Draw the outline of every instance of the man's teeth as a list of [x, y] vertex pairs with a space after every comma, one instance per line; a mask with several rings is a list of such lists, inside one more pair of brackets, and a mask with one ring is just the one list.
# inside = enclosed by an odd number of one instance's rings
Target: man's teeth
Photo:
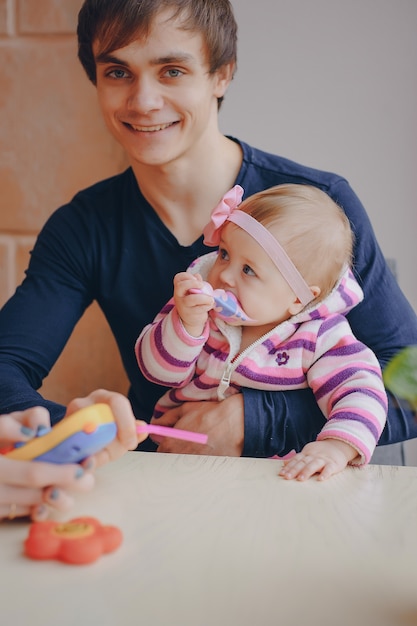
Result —
[[138, 126], [131, 124], [130, 123], [131, 128], [135, 130], [135, 131], [148, 132], [153, 132], [163, 130], [167, 128], [171, 125], [171, 123], [167, 123], [165, 124], [158, 125], [152, 126]]

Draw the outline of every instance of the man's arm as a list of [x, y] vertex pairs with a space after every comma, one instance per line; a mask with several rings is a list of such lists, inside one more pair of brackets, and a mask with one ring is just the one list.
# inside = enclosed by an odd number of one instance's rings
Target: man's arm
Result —
[[58, 404], [44, 399], [37, 391], [63, 349], [75, 325], [90, 302], [90, 296], [81, 275], [77, 273], [71, 260], [80, 237], [69, 228], [62, 228], [62, 221], [59, 216], [53, 216], [45, 226], [34, 247], [26, 278], [0, 312], [0, 413], [23, 410], [33, 406], [44, 406], [50, 411], [52, 423], [59, 421], [65, 413], [65, 408]]
[[326, 421], [318, 405], [310, 388], [298, 390], [279, 392], [260, 391], [252, 389], [243, 389], [244, 407], [244, 445], [242, 455], [252, 457], [270, 457], [275, 455], [283, 456], [293, 450], [300, 451], [306, 443], [315, 440]]

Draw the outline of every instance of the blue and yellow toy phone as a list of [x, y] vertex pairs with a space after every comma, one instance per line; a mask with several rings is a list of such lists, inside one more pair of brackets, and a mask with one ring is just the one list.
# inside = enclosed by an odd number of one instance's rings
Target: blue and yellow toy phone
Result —
[[[79, 463], [108, 445], [117, 436], [117, 427], [111, 409], [107, 404], [99, 403], [81, 409], [65, 418], [50, 429], [40, 429], [36, 437], [23, 444], [18, 443], [10, 450], [6, 451], [5, 456], [12, 459], [42, 461], [60, 464], [73, 463]], [[181, 439], [201, 444], [207, 443], [208, 438], [206, 434], [192, 432], [155, 424], [148, 424], [144, 422], [138, 422], [136, 428], [137, 432]]]
[[56, 424], [53, 428], [40, 431], [39, 435], [22, 445], [17, 446], [6, 454], [8, 458], [19, 460], [30, 460], [50, 462], [59, 464], [72, 463], [80, 463], [89, 456], [97, 452], [108, 444], [116, 437], [117, 429], [110, 407], [106, 404], [95, 404], [79, 410]]

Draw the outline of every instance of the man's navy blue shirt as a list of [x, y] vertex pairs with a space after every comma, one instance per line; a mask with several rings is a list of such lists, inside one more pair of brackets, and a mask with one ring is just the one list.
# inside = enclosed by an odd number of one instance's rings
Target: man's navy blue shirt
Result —
[[[181, 246], [142, 195], [131, 168], [123, 173], [98, 183], [76, 195], [70, 203], [57, 210], [47, 221], [36, 242], [25, 280], [0, 313], [0, 414], [39, 404], [48, 407], [54, 423], [62, 417], [65, 408], [40, 397], [37, 391], [63, 349], [76, 323], [93, 300], [97, 300], [114, 334], [131, 386], [129, 395], [136, 417], [149, 421], [155, 402], [166, 390], [145, 380], [136, 363], [134, 346], [141, 329], [150, 322], [172, 294], [174, 273], [185, 270], [195, 258], [209, 251], [201, 237], [190, 246]], [[387, 266], [364, 208], [346, 180], [338, 175], [306, 167], [278, 156], [266, 153], [239, 142], [243, 151], [243, 163], [235, 183], [243, 187], [246, 197], [266, 188], [288, 182], [315, 185], [327, 193], [346, 211], [355, 235], [354, 272], [364, 292], [364, 301], [347, 316], [354, 334], [375, 352], [382, 366], [403, 346], [417, 343], [417, 318]], [[315, 439], [325, 420], [310, 390], [266, 392], [244, 389], [245, 419], [244, 455], [255, 456], [282, 455]], [[380, 442], [391, 443], [417, 436], [417, 427], [410, 412], [401, 407], [391, 398], [387, 425]], [[141, 449], [151, 449], [152, 445], [148, 440]]]

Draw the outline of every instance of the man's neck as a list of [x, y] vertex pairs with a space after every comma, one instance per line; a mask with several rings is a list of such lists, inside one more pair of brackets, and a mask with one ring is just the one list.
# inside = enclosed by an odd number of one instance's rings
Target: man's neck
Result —
[[182, 245], [191, 245], [201, 234], [203, 228], [209, 220], [212, 211], [222, 197], [233, 185], [241, 166], [242, 158], [241, 147], [219, 133], [203, 148], [197, 148], [190, 154], [162, 166], [152, 166], [134, 163], [132, 167], [143, 195], [167, 227]]

